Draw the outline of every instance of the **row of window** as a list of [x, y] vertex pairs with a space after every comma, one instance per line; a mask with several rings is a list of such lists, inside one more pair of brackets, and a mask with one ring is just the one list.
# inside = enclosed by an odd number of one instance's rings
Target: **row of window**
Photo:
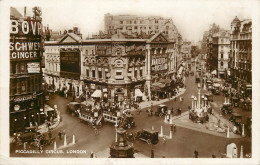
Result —
[[25, 62], [18, 62], [14, 61], [16, 62], [11, 62], [10, 66], [10, 70], [11, 74], [23, 74], [27, 73], [27, 63]]
[[18, 94], [24, 94], [28, 93], [39, 92], [41, 89], [41, 76], [39, 75], [31, 75], [30, 77], [22, 79], [10, 79], [10, 96], [12, 96]]
[[[138, 21], [134, 20], [129, 20], [125, 21], [119, 21], [120, 24], [141, 24], [148, 23], [148, 21], [144, 21], [142, 20]], [[152, 23], [159, 23], [159, 20], [149, 20], [150, 25]]]

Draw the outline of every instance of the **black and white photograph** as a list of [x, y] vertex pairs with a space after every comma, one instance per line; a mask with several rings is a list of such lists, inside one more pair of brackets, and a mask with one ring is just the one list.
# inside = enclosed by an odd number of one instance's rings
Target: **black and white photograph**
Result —
[[51, 164], [50, 159], [57, 164], [65, 163], [64, 158], [75, 165], [78, 158], [84, 158], [81, 163], [92, 162], [98, 164], [122, 164], [131, 162], [137, 164], [215, 164], [259, 164], [259, 110], [259, 55], [259, 14], [260, 1], [210, 1], [202, 0], [188, 1], [149, 0], [73, 1], [56, 1], [40, 2], [0, 1], [1, 13], [5, 27], [1, 25], [1, 35], [7, 39], [1, 39], [1, 101], [1, 131], [1, 158], [4, 164], [14, 164], [19, 161], [23, 164]]

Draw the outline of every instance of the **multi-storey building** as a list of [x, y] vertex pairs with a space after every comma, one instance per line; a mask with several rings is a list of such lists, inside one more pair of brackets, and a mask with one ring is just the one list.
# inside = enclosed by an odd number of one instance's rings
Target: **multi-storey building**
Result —
[[133, 15], [112, 15], [108, 13], [109, 14], [105, 14], [104, 20], [105, 24], [105, 32], [108, 33], [117, 33], [118, 30], [123, 33], [130, 34], [136, 33], [139, 34], [153, 34], [161, 32], [162, 33], [170, 40], [174, 40], [178, 38], [178, 31], [176, 27], [173, 23], [172, 19], [167, 19], [157, 16], [145, 17]]
[[182, 45], [182, 51], [181, 51], [183, 55], [183, 58], [186, 59], [190, 59], [191, 57], [191, 45], [192, 47], [191, 42], [187, 41], [184, 41]]
[[42, 79], [41, 62], [41, 26], [41, 18], [36, 16], [32, 17], [26, 17], [26, 11], [24, 17], [19, 13], [17, 9], [11, 7], [10, 14], [11, 27], [10, 32], [10, 134], [21, 131], [26, 127], [42, 123], [42, 115], [45, 114], [39, 110], [44, 107], [43, 106]]
[[46, 72], [45, 79], [48, 84], [53, 85], [56, 90], [63, 90], [74, 91], [77, 96], [85, 94], [89, 97], [97, 97], [102, 99], [112, 101], [126, 101], [128, 102], [138, 97], [144, 99], [151, 99], [151, 87], [155, 81], [158, 81], [158, 77], [164, 76], [166, 78], [172, 76], [173, 70], [176, 70], [176, 58], [173, 52], [174, 47], [174, 42], [170, 42], [165, 38], [163, 34], [159, 33], [148, 39], [130, 39], [120, 38], [116, 35], [109, 39], [95, 39], [83, 40], [72, 33], [67, 33], [60, 41], [54, 42], [53, 41], [45, 42], [46, 63], [45, 74]]
[[235, 18], [231, 23], [231, 37], [230, 42], [231, 40], [230, 60], [231, 76], [233, 80], [234, 87], [239, 89], [239, 90], [243, 91], [247, 94], [251, 94], [252, 82], [252, 21], [251, 19], [247, 19], [240, 21], [236, 16]]
[[218, 32], [213, 34], [212, 39], [212, 43], [213, 49], [212, 55], [215, 60], [213, 64], [212, 62], [213, 69], [216, 69], [217, 73], [217, 76], [221, 78], [226, 78], [230, 71], [229, 68], [229, 63], [230, 45], [230, 35], [229, 31], [221, 30]]

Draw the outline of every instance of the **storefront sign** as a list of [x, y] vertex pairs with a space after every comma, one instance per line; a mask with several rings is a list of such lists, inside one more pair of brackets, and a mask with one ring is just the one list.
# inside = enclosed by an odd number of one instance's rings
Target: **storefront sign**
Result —
[[12, 34], [18, 34], [19, 32], [19, 30], [25, 35], [29, 33], [30, 32], [32, 32], [34, 36], [35, 35], [41, 35], [42, 26], [40, 21], [34, 21], [36, 20], [29, 21], [25, 21], [27, 20], [20, 22], [19, 22], [16, 20], [9, 20], [12, 22], [10, 22], [11, 24], [10, 29], [11, 27], [10, 32]]
[[27, 67], [28, 73], [40, 73], [40, 63], [38, 62], [29, 62], [28, 64], [27, 62]]
[[37, 95], [30, 95], [26, 96], [18, 97], [14, 98], [14, 101], [17, 102], [29, 100], [37, 97], [35, 96]]

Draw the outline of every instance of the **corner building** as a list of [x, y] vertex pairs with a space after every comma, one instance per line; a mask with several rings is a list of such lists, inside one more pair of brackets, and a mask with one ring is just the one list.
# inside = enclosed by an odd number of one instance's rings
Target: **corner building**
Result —
[[[158, 33], [149, 39], [127, 39], [123, 38], [103, 39], [97, 39], [83, 40], [68, 32], [59, 42], [45, 42], [45, 51], [46, 55], [45, 62], [45, 80], [50, 85], [54, 85], [56, 90], [64, 90], [62, 89], [74, 90], [77, 96], [84, 94], [88, 98], [92, 96], [100, 98], [104, 101], [115, 102], [130, 102], [139, 99], [144, 100], [151, 99], [151, 86], [153, 82], [158, 81], [158, 77], [171, 78], [173, 72], [176, 70], [173, 52], [174, 46], [174, 42], [171, 42], [166, 39], [163, 34]], [[56, 64], [49, 61], [55, 61]]]
[[[10, 103], [10, 134], [22, 131], [25, 127], [34, 126], [43, 122], [42, 119], [40, 109], [43, 108], [43, 100], [42, 84], [41, 63], [41, 19], [28, 17], [23, 17], [16, 9], [11, 7], [10, 12], [11, 29], [10, 36]], [[26, 29], [22, 29], [22, 23], [29, 25]], [[35, 29], [34, 31], [32, 26], [30, 26], [34, 24]]]

